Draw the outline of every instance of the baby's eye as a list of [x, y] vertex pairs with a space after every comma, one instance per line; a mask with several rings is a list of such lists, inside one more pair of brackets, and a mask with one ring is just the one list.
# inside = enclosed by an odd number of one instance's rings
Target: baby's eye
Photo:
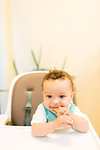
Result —
[[67, 96], [63, 95], [60, 95], [59, 97], [62, 99]]
[[52, 96], [50, 95], [46, 95], [47, 98], [52, 98]]

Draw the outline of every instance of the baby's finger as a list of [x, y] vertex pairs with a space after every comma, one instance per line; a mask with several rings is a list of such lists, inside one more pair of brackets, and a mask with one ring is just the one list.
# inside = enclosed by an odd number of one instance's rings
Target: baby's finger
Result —
[[72, 126], [73, 125], [65, 124], [66, 129], [67, 128], [71, 128]]
[[71, 124], [72, 125], [73, 124], [73, 120], [69, 118], [66, 119], [67, 124]]

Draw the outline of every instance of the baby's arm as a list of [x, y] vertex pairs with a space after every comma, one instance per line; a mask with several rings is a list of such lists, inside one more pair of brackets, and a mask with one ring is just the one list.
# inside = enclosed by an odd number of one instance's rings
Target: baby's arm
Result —
[[87, 120], [74, 114], [70, 113], [70, 116], [73, 121], [73, 127], [77, 130], [81, 132], [87, 132], [89, 129], [89, 124]]
[[60, 116], [56, 119], [55, 120], [48, 123], [33, 123], [32, 126], [32, 134], [35, 136], [41, 137], [46, 136], [50, 133], [51, 133], [55, 130], [59, 128], [64, 127], [70, 128], [71, 127], [73, 122], [71, 118], [69, 116], [65, 115], [62, 115]]
[[70, 116], [73, 121], [73, 127], [77, 130], [81, 132], [87, 132], [89, 129], [89, 124], [87, 120], [86, 119], [76, 115], [70, 112], [68, 108], [64, 107], [60, 108], [59, 109], [60, 114], [64, 115], [63, 114]]
[[33, 123], [32, 126], [32, 132], [33, 136], [43, 137], [48, 135], [50, 133], [54, 131], [56, 127], [55, 126], [54, 122], [52, 121], [48, 123]]

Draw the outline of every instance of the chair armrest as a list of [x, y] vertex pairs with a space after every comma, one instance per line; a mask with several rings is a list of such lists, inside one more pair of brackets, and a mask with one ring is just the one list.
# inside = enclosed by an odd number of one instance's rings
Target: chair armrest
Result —
[[9, 120], [9, 119], [8, 115], [4, 114], [0, 114], [0, 125], [6, 125]]

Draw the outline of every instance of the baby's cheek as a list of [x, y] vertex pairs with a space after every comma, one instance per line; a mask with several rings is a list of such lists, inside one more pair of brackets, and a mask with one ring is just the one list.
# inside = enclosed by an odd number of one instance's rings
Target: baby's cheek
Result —
[[49, 109], [50, 105], [50, 102], [48, 101], [44, 101], [44, 105], [47, 106], [45, 107]]
[[69, 106], [69, 102], [66, 100], [61, 102], [63, 103], [61, 104], [63, 108], [64, 107], [68, 107]]

